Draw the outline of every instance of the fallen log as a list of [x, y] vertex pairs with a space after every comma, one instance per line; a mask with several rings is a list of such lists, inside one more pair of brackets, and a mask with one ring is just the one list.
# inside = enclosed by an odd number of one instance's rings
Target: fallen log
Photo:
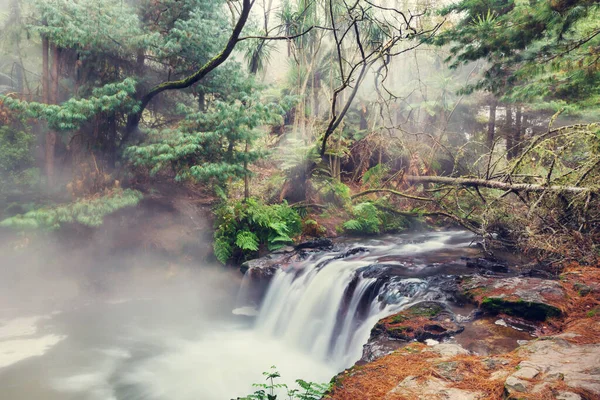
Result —
[[553, 185], [548, 186], [538, 184], [516, 183], [511, 183], [493, 180], [489, 180], [476, 178], [459, 178], [439, 176], [405, 176], [404, 178], [407, 182], [414, 183], [434, 183], [454, 186], [475, 187], [482, 187], [517, 192], [543, 192], [550, 191], [576, 194], [595, 193], [599, 192], [600, 188], [596, 187], [592, 188], [588, 187]]

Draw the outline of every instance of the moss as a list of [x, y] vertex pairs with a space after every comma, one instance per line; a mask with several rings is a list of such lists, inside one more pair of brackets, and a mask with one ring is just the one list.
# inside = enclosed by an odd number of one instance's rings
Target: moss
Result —
[[592, 288], [588, 286], [581, 283], [575, 283], [573, 287], [574, 287], [574, 289], [578, 291], [579, 296], [583, 297], [586, 296], [592, 292]]
[[401, 323], [407, 320], [409, 318], [402, 314], [398, 314], [393, 316], [390, 318], [390, 324], [394, 324]]
[[437, 304], [428, 304], [426, 305], [419, 305], [409, 309], [409, 313], [413, 316], [432, 317], [436, 316], [441, 313], [445, 309], [441, 305]]
[[594, 308], [586, 313], [586, 315], [588, 318], [592, 318], [596, 316], [598, 312], [598, 308]]
[[547, 318], [560, 316], [561, 312], [558, 308], [545, 304], [533, 302], [526, 302], [522, 300], [512, 301], [496, 297], [484, 297], [481, 304], [481, 307], [486, 310], [493, 313], [503, 313], [509, 315], [536, 321], [545, 321]]
[[408, 326], [400, 326], [398, 327], [394, 327], [389, 329], [390, 332], [405, 332], [410, 331], [413, 329]]

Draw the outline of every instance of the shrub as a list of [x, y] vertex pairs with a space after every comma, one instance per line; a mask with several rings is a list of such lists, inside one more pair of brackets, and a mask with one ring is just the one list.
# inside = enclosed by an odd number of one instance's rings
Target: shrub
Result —
[[218, 207], [215, 213], [216, 215], [214, 250], [216, 258], [224, 264], [231, 259], [239, 260], [254, 254], [264, 247], [272, 251], [294, 242], [293, 238], [301, 233], [301, 219], [297, 212], [286, 203], [271, 205], [267, 205], [256, 199], [252, 198], [245, 202], [239, 201], [232, 203], [225, 203]]
[[386, 210], [386, 207], [370, 202], [365, 202], [355, 205], [352, 209], [353, 218], [347, 221], [343, 224], [343, 228], [347, 233], [356, 234], [371, 235], [386, 232], [390, 233], [402, 231], [409, 227], [409, 223], [407, 219], [401, 215], [395, 214], [391, 211]]
[[380, 233], [380, 228], [382, 224], [382, 220], [380, 219], [378, 210], [372, 202], [364, 202], [358, 204], [353, 207], [352, 212], [354, 218], [345, 222], [343, 226], [346, 231], [356, 234], [376, 234]]
[[326, 228], [321, 225], [316, 221], [312, 219], [307, 219], [303, 221], [302, 234], [305, 236], [318, 237], [323, 237], [326, 233]]
[[83, 199], [73, 203], [37, 209], [29, 212], [6, 219], [0, 222], [0, 226], [18, 229], [58, 229], [62, 224], [69, 223], [78, 223], [86, 226], [95, 227], [102, 225], [104, 217], [122, 208], [137, 205], [143, 195], [138, 191], [127, 189], [125, 190], [117, 189], [101, 197], [97, 197], [90, 199]]
[[377, 188], [382, 187], [384, 182], [384, 178], [388, 175], [390, 171], [389, 167], [383, 164], [379, 164], [373, 167], [366, 171], [362, 178], [362, 182], [364, 186], [372, 188]]
[[343, 183], [335, 179], [322, 177], [313, 179], [313, 185], [318, 196], [322, 202], [334, 204], [341, 207], [345, 207], [351, 202], [350, 188]]

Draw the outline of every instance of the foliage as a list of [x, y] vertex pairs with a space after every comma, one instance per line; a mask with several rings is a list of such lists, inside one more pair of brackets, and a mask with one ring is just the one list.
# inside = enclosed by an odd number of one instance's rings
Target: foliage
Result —
[[390, 168], [383, 164], [379, 164], [366, 171], [362, 178], [362, 182], [364, 186], [368, 187], [377, 188], [382, 187], [384, 182], [384, 178], [389, 174]]
[[28, 129], [15, 129], [9, 126], [0, 126], [0, 176], [16, 173], [30, 166], [33, 162], [32, 151], [32, 147], [35, 141], [34, 135]]
[[581, 107], [597, 105], [600, 94], [597, 89], [600, 85], [600, 66], [598, 62], [597, 49], [600, 42], [600, 10], [598, 2], [586, 1], [553, 1], [537, 0], [526, 2], [507, 0], [496, 0], [485, 2], [474, 0], [462, 0], [445, 8], [442, 12], [445, 16], [456, 13], [460, 21], [440, 35], [435, 41], [439, 45], [450, 44], [452, 66], [483, 59], [489, 64], [482, 78], [476, 84], [467, 86], [467, 91], [482, 88], [501, 95], [512, 101], [546, 101], [561, 104], [572, 103]]
[[271, 205], [267, 205], [256, 199], [251, 198], [244, 202], [241, 201], [223, 204], [215, 210], [216, 218], [215, 226], [216, 228], [214, 246], [215, 255], [220, 262], [225, 263], [230, 259], [240, 259], [255, 254], [261, 247], [265, 247], [269, 250], [275, 250], [289, 244], [293, 243], [293, 238], [301, 233], [301, 219], [297, 212], [286, 203]]
[[41, 24], [34, 23], [30, 27], [34, 32], [45, 35], [54, 43], [65, 48], [77, 47], [84, 51], [97, 51], [125, 52], [142, 39], [143, 35], [138, 17], [134, 9], [125, 2], [118, 0], [81, 0], [76, 2], [68, 0], [32, 0], [33, 5], [40, 17]]
[[355, 234], [376, 234], [380, 233], [382, 222], [377, 209], [373, 203], [369, 202], [364, 202], [358, 204], [353, 207], [352, 212], [354, 218], [345, 222], [343, 225], [344, 229], [349, 232]]
[[149, 166], [153, 174], [165, 169], [171, 169], [176, 175], [176, 181], [189, 180], [199, 182], [214, 182], [223, 186], [230, 178], [240, 178], [250, 174], [248, 165], [263, 157], [265, 153], [258, 149], [253, 149], [252, 145], [261, 134], [258, 127], [265, 124], [278, 122], [284, 112], [282, 105], [274, 102], [264, 102], [258, 97], [257, 88], [250, 84], [246, 92], [239, 93], [229, 101], [216, 101], [208, 112], [196, 112], [183, 105], [179, 110], [187, 115], [177, 128], [152, 133], [149, 137], [149, 143], [130, 147], [127, 151], [128, 158], [137, 166]]
[[11, 120], [9, 125], [0, 126], [0, 205], [4, 202], [5, 198], [11, 191], [16, 192], [34, 188], [39, 181], [39, 172], [34, 166], [34, 160], [33, 153], [35, 142], [35, 137], [30, 128]]
[[134, 112], [139, 109], [137, 102], [133, 97], [136, 89], [136, 81], [130, 78], [121, 82], [108, 84], [93, 90], [92, 96], [86, 99], [72, 98], [60, 105], [53, 105], [34, 102], [28, 102], [6, 97], [0, 98], [10, 108], [22, 113], [25, 117], [46, 120], [51, 128], [59, 130], [71, 130], [78, 129], [85, 122], [102, 112], [113, 112], [119, 109], [126, 112], [130, 111]]
[[318, 223], [316, 220], [310, 219], [303, 220], [302, 233], [305, 236], [318, 237], [323, 237], [326, 233], [326, 228]]
[[351, 234], [364, 235], [378, 234], [384, 232], [392, 233], [402, 231], [409, 227], [409, 223], [407, 219], [395, 212], [394, 208], [389, 205], [385, 199], [380, 199], [375, 202], [365, 202], [355, 205], [352, 209], [352, 214], [354, 218], [347, 221], [343, 224], [344, 230]]
[[122, 208], [134, 206], [141, 200], [142, 196], [140, 192], [134, 190], [128, 189], [123, 190], [117, 189], [103, 196], [90, 199], [82, 199], [74, 203], [52, 207], [43, 208], [31, 211], [25, 214], [12, 217], [0, 222], [0, 226], [12, 228], [21, 230], [26, 229], [47, 229], [52, 230], [60, 228], [61, 225], [67, 223], [78, 223], [86, 226], [95, 227], [102, 225], [104, 217]]
[[276, 378], [281, 378], [274, 365], [269, 372], [262, 372], [266, 378], [267, 384], [254, 384], [253, 386], [259, 388], [255, 393], [242, 398], [238, 398], [238, 400], [278, 400], [279, 392], [284, 389], [286, 395], [286, 399], [291, 400], [320, 400], [331, 387], [331, 384], [320, 384], [306, 381], [299, 379], [296, 382], [299, 388], [291, 389], [285, 384], [274, 383]]

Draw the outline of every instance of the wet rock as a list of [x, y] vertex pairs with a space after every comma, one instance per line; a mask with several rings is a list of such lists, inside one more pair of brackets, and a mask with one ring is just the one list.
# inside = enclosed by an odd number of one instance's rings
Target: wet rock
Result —
[[255, 270], [268, 269], [276, 265], [278, 265], [289, 255], [285, 253], [273, 253], [266, 256], [259, 258], [251, 260], [245, 262], [240, 265], [240, 273], [245, 274], [250, 270]]
[[464, 322], [465, 330], [455, 338], [456, 342], [476, 354], [483, 356], [488, 356], [510, 352], [519, 346], [518, 340], [532, 340], [532, 335], [531, 331], [517, 329], [504, 318], [502, 323], [498, 323], [499, 320], [493, 316], [484, 316], [471, 321]]
[[428, 339], [434, 339], [438, 340], [461, 332], [463, 328], [455, 322], [454, 315], [444, 304], [435, 302], [421, 302], [411, 307], [406, 310], [379, 321], [373, 330], [374, 334], [382, 333], [396, 339], [410, 341], [414, 340], [421, 341]]
[[[379, 300], [384, 304], [398, 304], [406, 301], [407, 297], [411, 298], [423, 293], [432, 287], [426, 282], [418, 279], [392, 279], [388, 280], [384, 278], [380, 278], [377, 282], [384, 282], [379, 293]], [[432, 294], [434, 291], [432, 288]]]
[[320, 238], [302, 243], [295, 246], [295, 250], [311, 249], [326, 250], [332, 250], [334, 245], [332, 240], [327, 238]]
[[482, 272], [488, 271], [498, 273], [509, 273], [508, 263], [504, 261], [488, 258], [466, 258], [466, 266], [470, 268], [476, 268]]
[[244, 262], [240, 267], [240, 271], [244, 274], [247, 281], [247, 288], [246, 301], [250, 304], [260, 305], [270, 282], [279, 269], [293, 268], [300, 262], [306, 259], [319, 250], [306, 249], [298, 250], [292, 247], [286, 247], [262, 257]]
[[[442, 303], [427, 301], [416, 304], [403, 311], [379, 321], [372, 330], [368, 343], [364, 346], [362, 361], [370, 362], [398, 348], [411, 341], [424, 341], [430, 339], [438, 340], [460, 333], [464, 328], [457, 323], [453, 313]], [[437, 348], [443, 344], [435, 344], [432, 348]]]
[[333, 261], [350, 257], [360, 253], [367, 252], [370, 250], [364, 247], [357, 247], [346, 251], [331, 258], [323, 261], [316, 265], [316, 269], [321, 269]]
[[550, 272], [547, 271], [542, 269], [536, 268], [531, 268], [529, 269], [525, 269], [521, 271], [521, 276], [530, 277], [540, 278], [545, 279], [556, 279], [556, 276]]
[[375, 264], [357, 269], [356, 273], [361, 275], [365, 278], [375, 278], [379, 279], [384, 278], [389, 278], [392, 276], [396, 276], [395, 270], [400, 269], [396, 266], [389, 265], [383, 264]]
[[550, 317], [561, 316], [561, 311], [559, 306], [565, 298], [565, 293], [561, 286], [558, 282], [536, 278], [513, 277], [507, 278], [497, 278], [478, 276], [465, 277], [460, 285], [464, 295], [473, 301], [486, 311], [495, 314], [500, 313], [535, 321], [543, 321]]
[[369, 252], [369, 249], [365, 247], [355, 247], [333, 258], [336, 259], [340, 259], [347, 258], [354, 255], [365, 252]]

